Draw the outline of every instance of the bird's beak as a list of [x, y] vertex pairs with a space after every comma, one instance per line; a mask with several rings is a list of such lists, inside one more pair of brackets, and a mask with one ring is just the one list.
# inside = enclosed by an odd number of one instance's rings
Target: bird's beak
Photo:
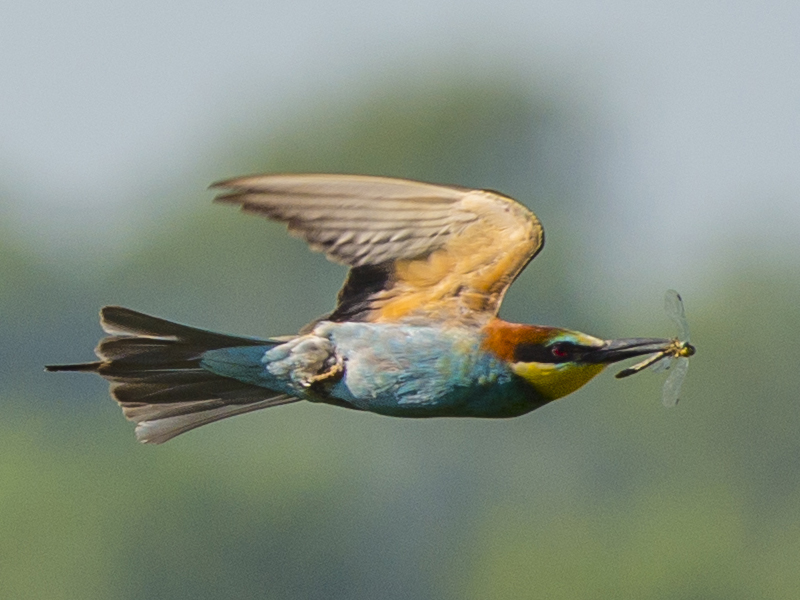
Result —
[[606, 341], [604, 345], [580, 357], [583, 362], [609, 364], [626, 359], [665, 351], [674, 345], [674, 340], [659, 338], [626, 338]]

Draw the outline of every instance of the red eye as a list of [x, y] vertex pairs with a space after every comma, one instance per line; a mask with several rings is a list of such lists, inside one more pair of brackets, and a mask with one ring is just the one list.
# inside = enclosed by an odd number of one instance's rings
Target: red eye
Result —
[[552, 355], [557, 358], [566, 358], [569, 354], [567, 349], [561, 345], [557, 344], [552, 347], [551, 350]]

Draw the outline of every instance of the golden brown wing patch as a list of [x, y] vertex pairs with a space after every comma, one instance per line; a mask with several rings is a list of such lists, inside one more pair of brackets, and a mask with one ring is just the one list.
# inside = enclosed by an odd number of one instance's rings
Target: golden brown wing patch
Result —
[[441, 320], [485, 320], [495, 315], [510, 284], [543, 245], [543, 230], [537, 218], [527, 209], [512, 199], [494, 192], [435, 185], [399, 179], [341, 175], [280, 175], [247, 177], [214, 184], [232, 191], [217, 197], [219, 201], [240, 204], [244, 210], [287, 223], [291, 233], [305, 239], [313, 249], [323, 252], [332, 260], [352, 267], [338, 300], [338, 306], [330, 316], [332, 320], [392, 321], [416, 317]]

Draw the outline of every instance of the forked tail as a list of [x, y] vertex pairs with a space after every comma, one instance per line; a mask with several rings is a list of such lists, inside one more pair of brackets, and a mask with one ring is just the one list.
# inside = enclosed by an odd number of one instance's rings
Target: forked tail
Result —
[[210, 350], [230, 347], [257, 346], [268, 347], [276, 343], [264, 340], [224, 335], [182, 325], [117, 306], [106, 306], [101, 311], [101, 326], [110, 336], [102, 339], [95, 351], [100, 360], [92, 363], [46, 366], [47, 371], [81, 371], [97, 373], [111, 383], [111, 395], [120, 405], [126, 418], [136, 423], [136, 438], [145, 443], [161, 443], [199, 426], [232, 416], [298, 400], [278, 392], [215, 374], [203, 368], [200, 363], [204, 353]]

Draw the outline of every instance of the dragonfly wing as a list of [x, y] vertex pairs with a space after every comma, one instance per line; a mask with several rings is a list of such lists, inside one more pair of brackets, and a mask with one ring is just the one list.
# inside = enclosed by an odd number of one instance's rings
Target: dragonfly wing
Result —
[[652, 372], [657, 373], [664, 372], [671, 369], [676, 359], [672, 356], [665, 356], [657, 362], [650, 367]]
[[676, 405], [679, 399], [680, 390], [688, 370], [688, 359], [683, 357], [674, 360], [674, 365], [664, 384], [662, 399], [664, 406], [668, 407], [672, 407]]
[[682, 341], [689, 341], [689, 329], [681, 296], [677, 291], [670, 289], [665, 294], [664, 302], [665, 306], [665, 311], [669, 318], [674, 321], [678, 329], [678, 338]]

